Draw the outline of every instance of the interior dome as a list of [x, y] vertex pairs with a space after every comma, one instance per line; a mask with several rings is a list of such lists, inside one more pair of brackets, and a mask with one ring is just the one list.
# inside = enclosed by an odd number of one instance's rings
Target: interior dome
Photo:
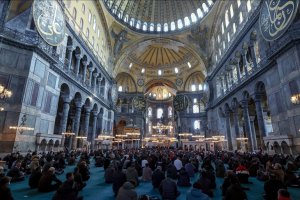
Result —
[[151, 33], [166, 33], [173, 32], [185, 29], [192, 25], [197, 23], [203, 19], [210, 11], [214, 4], [213, 0], [192, 0], [186, 1], [164, 0], [165, 1], [157, 0], [142, 0], [138, 1], [124, 0], [104, 0], [104, 3], [108, 11], [113, 15], [116, 20], [130, 28], [132, 30], [140, 32]]

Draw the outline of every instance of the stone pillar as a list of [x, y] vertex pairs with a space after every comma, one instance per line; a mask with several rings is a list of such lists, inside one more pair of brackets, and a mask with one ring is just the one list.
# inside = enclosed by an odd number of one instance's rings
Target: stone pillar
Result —
[[96, 91], [97, 85], [96, 87], [97, 79], [97, 75], [98, 77], [99, 73], [94, 73], [93, 76], [94, 77], [93, 84], [94, 92]]
[[230, 65], [229, 64], [228, 69], [230, 76], [231, 81], [230, 79], [231, 83], [231, 87], [233, 87], [234, 83], [234, 78], [233, 71], [233, 67], [234, 66]]
[[84, 127], [83, 132], [84, 130], [84, 136], [88, 137], [86, 136], [88, 136], [89, 125], [90, 117], [91, 109], [90, 107], [86, 107], [85, 105], [85, 114], [84, 123]]
[[89, 85], [87, 86], [91, 87], [93, 74], [93, 67], [89, 66], [91, 67], [88, 67], [88, 69], [90, 73]]
[[[70, 99], [68, 98], [63, 98], [63, 110], [60, 123], [60, 128], [59, 128], [61, 135], [64, 132], [66, 132], [68, 117], [70, 107], [69, 103], [70, 105]], [[61, 143], [62, 148], [64, 146], [65, 136], [63, 136]]]
[[92, 113], [93, 115], [93, 119], [92, 134], [90, 139], [91, 141], [91, 150], [94, 151], [95, 141], [96, 131], [97, 127], [98, 113], [97, 111], [93, 111]]
[[67, 56], [68, 54], [67, 61], [67, 71], [70, 71], [71, 67], [71, 63], [72, 55], [73, 47], [72, 46], [68, 46], [67, 49]]
[[221, 84], [221, 94], [224, 95], [224, 86], [222, 77], [219, 77], [219, 80]]
[[76, 54], [75, 56], [76, 60], [75, 69], [75, 76], [77, 77], [79, 73], [80, 62], [81, 56], [80, 54]]
[[76, 108], [74, 120], [74, 130], [75, 136], [73, 137], [72, 144], [72, 149], [75, 150], [76, 150], [77, 146], [77, 139], [76, 137], [78, 136], [80, 123], [81, 112], [82, 106], [82, 102], [80, 101], [75, 101]]
[[246, 57], [247, 50], [243, 50], [242, 53], [243, 65], [245, 66], [243, 66], [245, 73], [246, 77], [250, 76], [249, 75], [248, 68], [248, 63]]
[[240, 83], [241, 81], [241, 74], [239, 64], [239, 60], [235, 60], [234, 63], [237, 71], [237, 75], [238, 81], [236, 82]]
[[83, 71], [83, 75], [82, 80], [83, 84], [85, 84], [86, 78], [87, 65], [87, 61], [83, 61], [83, 67], [84, 65]]
[[248, 139], [248, 151], [253, 151], [253, 147], [251, 138], [252, 134], [251, 129], [251, 125], [249, 115], [248, 104], [248, 100], [244, 100], [240, 103], [242, 103], [243, 113], [244, 121], [245, 125], [246, 135]]
[[257, 119], [259, 128], [261, 144], [262, 145], [264, 146], [263, 137], [266, 137], [266, 131], [265, 122], [263, 114], [263, 111], [261, 103], [261, 96], [260, 94], [256, 94], [254, 97], [254, 99], [256, 110]]
[[251, 130], [252, 133], [251, 138], [254, 151], [255, 150], [257, 150], [257, 142], [255, 128], [254, 119], [255, 121], [255, 116], [250, 116]]
[[101, 85], [102, 77], [98, 77], [97, 80], [98, 80], [98, 84], [97, 93], [100, 94], [101, 89]]
[[228, 81], [227, 74], [225, 71], [223, 74], [226, 88], [226, 93], [229, 89], [229, 86]]
[[256, 69], [257, 67], [257, 59], [255, 49], [255, 45], [254, 47], [255, 41], [253, 40], [251, 40], [250, 44], [249, 48], [250, 46], [251, 56], [252, 56], [253, 68]]
[[[238, 110], [236, 107], [233, 111], [234, 126], [236, 138], [240, 137], [239, 126]], [[240, 149], [240, 145], [241, 146], [238, 142], [237, 140], [237, 149]]]
[[228, 144], [228, 150], [231, 151], [233, 150], [232, 139], [231, 133], [230, 120], [230, 111], [225, 111], [226, 127], [227, 136]]

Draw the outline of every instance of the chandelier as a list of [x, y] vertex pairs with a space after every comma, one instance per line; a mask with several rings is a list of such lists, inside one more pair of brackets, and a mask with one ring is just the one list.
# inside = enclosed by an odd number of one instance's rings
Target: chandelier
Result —
[[0, 99], [8, 98], [12, 96], [12, 92], [4, 87], [4, 86], [0, 84]]
[[62, 132], [62, 135], [67, 136], [65, 137], [73, 136], [76, 134], [70, 130], [72, 130], [71, 125], [70, 123], [69, 125], [66, 132]]
[[156, 126], [152, 126], [153, 129], [162, 130], [166, 130], [171, 129], [174, 127], [171, 125], [164, 125], [160, 123], [156, 123], [158, 124]]
[[21, 119], [21, 124], [18, 126], [10, 126], [9, 129], [20, 131], [18, 132], [21, 134], [25, 131], [30, 131], [34, 130], [34, 128], [26, 126], [26, 124], [25, 124], [27, 120], [26, 114], [25, 113]]
[[106, 140], [111, 140], [115, 138], [114, 136], [108, 135], [97, 135], [99, 136], [95, 139], [97, 140], [101, 140], [99, 141]]
[[293, 104], [298, 105], [300, 104], [300, 93], [292, 95], [290, 99]]

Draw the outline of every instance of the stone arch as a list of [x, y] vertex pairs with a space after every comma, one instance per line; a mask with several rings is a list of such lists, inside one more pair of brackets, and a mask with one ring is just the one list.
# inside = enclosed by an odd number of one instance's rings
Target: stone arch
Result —
[[188, 76], [185, 82], [184, 87], [185, 91], [191, 91], [191, 86], [194, 84], [196, 84], [198, 89], [199, 86], [198, 85], [201, 84], [203, 85], [201, 86], [203, 86], [205, 78], [204, 74], [200, 71], [197, 71], [193, 73]]
[[54, 144], [54, 151], [58, 151], [59, 149], [60, 141], [58, 140], [56, 140]]
[[47, 150], [50, 151], [48, 152], [53, 151], [54, 141], [51, 139], [50, 139], [47, 145]]
[[255, 86], [255, 93], [256, 93], [260, 94], [265, 92], [266, 91], [265, 84], [263, 81], [260, 81], [256, 83]]
[[47, 143], [46, 139], [43, 139], [40, 144], [39, 146], [39, 150], [43, 152], [45, 152], [46, 151]]
[[273, 144], [273, 149], [276, 154], [280, 154], [281, 152], [281, 148], [278, 142], [276, 140]]
[[250, 95], [248, 91], [243, 91], [242, 96], [243, 100], [245, 101], [249, 101], [250, 97]]
[[116, 76], [117, 88], [118, 90], [121, 85], [122, 87], [122, 93], [123, 91], [128, 92], [135, 92], [137, 91], [137, 87], [134, 79], [130, 74], [123, 72], [121, 73], [120, 73]]
[[73, 40], [71, 36], [68, 36], [67, 39], [67, 45], [68, 47], [72, 47], [73, 45]]

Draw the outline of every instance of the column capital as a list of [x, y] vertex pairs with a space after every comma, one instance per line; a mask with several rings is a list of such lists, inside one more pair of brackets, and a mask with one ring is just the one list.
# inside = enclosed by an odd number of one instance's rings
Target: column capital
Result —
[[260, 102], [262, 100], [263, 94], [258, 93], [254, 93], [256, 94], [252, 95], [254, 102]]
[[82, 64], [85, 66], [89, 65], [87, 64], [89, 63], [85, 60], [81, 62], [83, 63]]
[[75, 99], [74, 101], [76, 108], [80, 108], [81, 110], [82, 104], [82, 100], [80, 99]]
[[90, 66], [88, 66], [88, 69], [90, 72], [94, 70], [94, 67]]
[[67, 46], [67, 50], [69, 51], [73, 51], [74, 50], [73, 46]]
[[95, 77], [95, 78], [100, 74], [96, 72], [97, 73], [93, 73], [93, 77]]
[[248, 108], [248, 100], [242, 100], [240, 103], [243, 108]]
[[86, 113], [90, 113], [92, 109], [92, 107], [90, 106], [85, 106], [87, 105], [84, 106]]
[[81, 54], [79, 53], [80, 54], [75, 54], [75, 57], [77, 60], [81, 59]]
[[92, 111], [93, 117], [96, 117], [97, 119], [99, 112], [96, 110], [94, 110]]
[[97, 79], [100, 83], [102, 81], [103, 77], [98, 77]]

